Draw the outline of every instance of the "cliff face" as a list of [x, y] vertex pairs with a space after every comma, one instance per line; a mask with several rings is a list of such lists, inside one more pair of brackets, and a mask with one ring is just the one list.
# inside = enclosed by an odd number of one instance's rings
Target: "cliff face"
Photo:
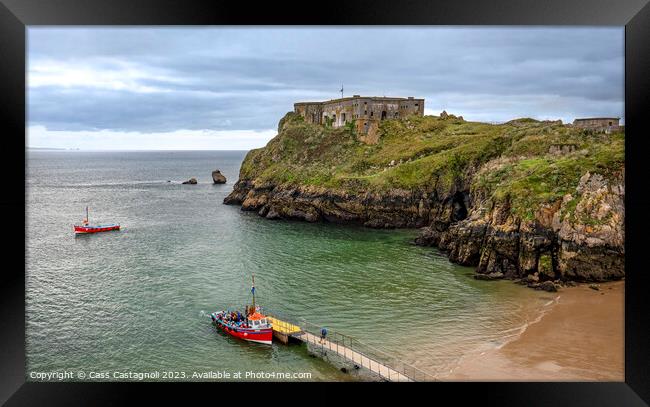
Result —
[[383, 194], [367, 192], [362, 194], [351, 194], [343, 190], [332, 190], [321, 187], [307, 186], [290, 186], [267, 184], [257, 185], [253, 182], [238, 182], [233, 192], [224, 202], [228, 204], [241, 204], [243, 210], [254, 211], [268, 219], [297, 219], [311, 222], [324, 221], [339, 223], [354, 223], [369, 227], [382, 228], [408, 228], [421, 227], [428, 224], [429, 206], [434, 201], [424, 193], [404, 190], [390, 190]]
[[416, 244], [438, 246], [453, 262], [476, 267], [477, 273], [486, 278], [525, 278], [534, 284], [548, 280], [602, 281], [624, 277], [624, 135], [593, 134], [554, 122], [540, 122], [524, 119], [497, 126], [463, 121], [452, 116], [442, 119], [431, 116], [382, 122], [378, 144], [369, 146], [358, 140], [352, 129], [329, 129], [307, 124], [289, 113], [279, 124], [279, 134], [265, 148], [251, 151], [244, 160], [238, 181], [224, 203], [241, 205], [242, 210], [254, 211], [269, 219], [294, 219], [358, 224], [378, 228], [422, 228]]
[[[511, 213], [508, 201], [496, 204], [487, 210], [478, 199], [472, 202], [470, 216], [459, 222], [438, 222], [423, 229], [417, 239], [417, 244], [437, 246], [448, 254], [450, 260], [461, 264], [477, 267], [476, 272], [492, 278], [529, 278], [535, 281], [557, 280], [602, 281], [622, 278], [624, 274], [624, 194], [623, 173], [611, 180], [606, 180], [600, 175], [587, 172], [580, 180], [574, 194], [568, 194], [555, 203], [543, 205], [536, 210], [533, 219], [524, 219]], [[574, 200], [578, 203], [571, 213]]]

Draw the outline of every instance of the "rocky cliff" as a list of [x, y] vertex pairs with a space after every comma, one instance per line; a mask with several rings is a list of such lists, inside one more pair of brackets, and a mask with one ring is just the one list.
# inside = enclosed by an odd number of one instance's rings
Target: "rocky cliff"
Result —
[[524, 279], [534, 286], [548, 280], [602, 281], [624, 277], [624, 134], [593, 133], [554, 122], [541, 122], [530, 119], [515, 120], [501, 125], [467, 122], [452, 115], [416, 117], [381, 122], [378, 139], [371, 144], [351, 128], [335, 129], [304, 123], [300, 117], [289, 113], [280, 122], [277, 136], [264, 148], [250, 151], [242, 164], [238, 181], [224, 203], [241, 205], [242, 210], [254, 211], [269, 219], [291, 219], [351, 223], [380, 228], [423, 228], [415, 243], [440, 247], [454, 262], [475, 267], [478, 275], [488, 279], [499, 278]]

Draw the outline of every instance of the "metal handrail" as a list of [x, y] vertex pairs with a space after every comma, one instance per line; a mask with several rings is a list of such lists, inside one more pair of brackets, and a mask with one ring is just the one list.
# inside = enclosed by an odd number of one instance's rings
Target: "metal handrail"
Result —
[[[419, 380], [420, 378], [424, 380], [435, 380], [434, 376], [425, 372], [420, 369], [400, 361], [383, 351], [364, 343], [356, 338], [333, 331], [327, 334], [333, 336], [340, 335], [344, 340], [348, 338], [348, 343], [347, 347], [352, 350], [357, 349], [364, 349], [356, 352], [368, 359], [371, 371], [381, 374], [379, 366], [376, 371], [373, 368], [372, 362], [378, 365], [380, 364], [394, 371], [414, 380]], [[318, 328], [317, 325], [305, 321], [305, 326], [309, 325]], [[365, 349], [372, 351], [368, 353]], [[309, 328], [304, 330], [309, 332]], [[410, 369], [411, 373], [407, 373]]]
[[[374, 373], [376, 373], [381, 377], [387, 377], [381, 373], [381, 365], [385, 366], [388, 370], [388, 380], [392, 379], [391, 375], [396, 373], [415, 381], [424, 380], [431, 381], [435, 381], [435, 376], [413, 366], [398, 360], [384, 351], [363, 342], [354, 337], [334, 331], [328, 330], [327, 336], [326, 340], [331, 344], [328, 348], [337, 354], [349, 360], [351, 360], [339, 351], [339, 345], [359, 354], [361, 359], [355, 362], [353, 354], [351, 359], [353, 363], [362, 365], [362, 361], [364, 357], [368, 360], [369, 370]], [[303, 317], [297, 320], [275, 312], [266, 311], [265, 314], [275, 317], [280, 320], [299, 327], [303, 332], [307, 332], [319, 338], [321, 326], [308, 322]], [[320, 350], [325, 351], [325, 346], [322, 342]], [[375, 363], [377, 370], [373, 370], [373, 362]]]

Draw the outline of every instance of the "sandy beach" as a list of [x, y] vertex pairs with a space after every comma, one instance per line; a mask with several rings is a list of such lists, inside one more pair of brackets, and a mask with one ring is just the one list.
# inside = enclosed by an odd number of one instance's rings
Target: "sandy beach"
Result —
[[555, 300], [536, 321], [531, 322], [519, 337], [496, 349], [464, 357], [450, 373], [439, 379], [454, 381], [624, 381], [624, 281], [615, 282], [598, 284], [599, 290], [594, 290], [587, 284], [560, 289], [555, 295]]

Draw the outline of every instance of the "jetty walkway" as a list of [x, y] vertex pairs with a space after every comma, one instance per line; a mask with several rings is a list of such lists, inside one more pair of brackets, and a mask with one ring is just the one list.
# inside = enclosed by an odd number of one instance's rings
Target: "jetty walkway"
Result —
[[321, 339], [320, 333], [322, 328], [303, 319], [294, 320], [270, 311], [264, 310], [273, 325], [274, 337], [283, 343], [288, 344], [290, 338], [310, 344], [314, 350], [320, 350], [323, 355], [327, 353], [334, 354], [353, 364], [355, 368], [364, 368], [377, 375], [383, 380], [399, 382], [428, 381], [434, 381], [435, 377], [417, 368], [404, 363], [389, 355], [384, 352], [365, 344], [354, 338], [328, 329], [325, 339]]

